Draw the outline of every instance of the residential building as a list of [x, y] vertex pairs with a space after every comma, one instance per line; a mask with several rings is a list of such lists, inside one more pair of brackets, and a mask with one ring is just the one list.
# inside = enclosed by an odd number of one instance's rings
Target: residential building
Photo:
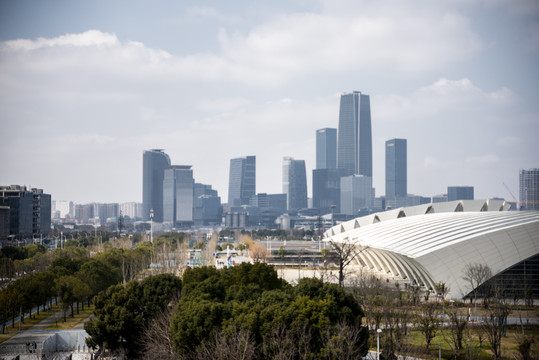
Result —
[[341, 95], [340, 104], [337, 150], [337, 168], [343, 169], [343, 176], [358, 175], [363, 175], [372, 178], [372, 144], [371, 123], [370, 100], [369, 95], [365, 95], [355, 90], [353, 93], [345, 93]]
[[307, 207], [307, 190], [305, 160], [295, 160], [290, 157], [283, 157], [283, 191], [287, 196], [287, 210], [296, 210]]
[[245, 157], [236, 158], [230, 160], [229, 184], [228, 203], [229, 206], [237, 206], [249, 204], [250, 197], [256, 194], [256, 156], [247, 156]]
[[519, 173], [519, 198], [522, 210], [539, 210], [539, 168], [532, 168], [527, 170], [521, 169]]
[[165, 169], [170, 168], [171, 163], [168, 155], [162, 149], [154, 149], [145, 151], [144, 150], [143, 157], [143, 220], [150, 220], [150, 210], [153, 210], [153, 221], [158, 222], [163, 222], [163, 182]]
[[316, 169], [336, 169], [337, 149], [337, 129], [333, 128], [324, 128], [316, 131]]

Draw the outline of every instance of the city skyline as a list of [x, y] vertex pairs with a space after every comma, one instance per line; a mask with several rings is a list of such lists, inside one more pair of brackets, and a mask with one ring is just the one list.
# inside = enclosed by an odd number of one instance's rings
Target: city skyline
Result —
[[257, 193], [281, 193], [282, 157], [305, 159], [309, 194], [311, 198], [312, 170], [316, 168], [315, 130], [338, 127], [339, 99], [342, 93], [360, 90], [370, 95], [374, 186], [377, 195], [385, 194], [385, 141], [392, 138], [408, 139], [408, 193], [431, 197], [445, 192], [448, 186], [473, 185], [475, 199], [499, 197], [514, 201], [510, 193], [519, 194], [519, 169], [538, 168], [539, 86], [537, 64], [539, 60], [539, 3], [529, 0], [482, 2], [383, 1], [374, 3], [359, 1], [276, 2], [252, 4], [248, 2], [195, 4], [167, 2], [157, 5], [128, 2], [76, 2], [53, 0], [46, 3], [4, 2], [0, 3], [0, 126], [5, 136], [0, 146], [0, 183], [36, 186], [51, 194], [53, 200], [71, 200], [78, 203], [142, 201], [141, 153], [148, 149], [162, 149], [179, 164], [191, 164], [197, 181], [212, 186], [227, 203], [230, 159], [251, 154], [257, 157]]

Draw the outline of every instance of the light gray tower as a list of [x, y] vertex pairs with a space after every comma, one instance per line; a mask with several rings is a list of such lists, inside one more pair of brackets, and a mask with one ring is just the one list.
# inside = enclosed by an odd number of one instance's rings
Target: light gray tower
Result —
[[303, 208], [307, 208], [307, 192], [306, 175], [305, 160], [295, 160], [290, 157], [283, 157], [283, 191], [287, 196], [287, 210], [297, 210]]
[[336, 169], [336, 160], [337, 138], [337, 129], [333, 128], [324, 128], [316, 131], [316, 169]]
[[230, 160], [229, 187], [228, 200], [228, 204], [232, 206], [246, 205], [249, 204], [250, 199], [256, 192], [256, 156], [247, 156]]
[[163, 208], [164, 210], [163, 221], [170, 222], [175, 226], [181, 226], [190, 225], [193, 221], [193, 210], [194, 186], [193, 171], [189, 165], [175, 165], [165, 170], [163, 185]]
[[369, 95], [364, 95], [357, 91], [351, 93], [346, 93], [341, 95], [340, 105], [338, 135], [337, 152], [337, 168], [343, 169], [343, 175], [346, 176], [358, 174], [372, 177], [372, 144], [371, 123], [370, 100]]
[[163, 190], [164, 170], [170, 167], [170, 157], [160, 149], [153, 149], [151, 150], [144, 151], [143, 156], [143, 219], [150, 220], [150, 210], [153, 209], [154, 215], [153, 220], [157, 222], [163, 222]]
[[521, 169], [519, 173], [519, 193], [521, 209], [530, 210], [539, 210], [539, 168], [532, 168], [527, 170]]
[[389, 198], [399, 197], [406, 198], [407, 194], [407, 139], [392, 139], [385, 142], [386, 150], [386, 199]]

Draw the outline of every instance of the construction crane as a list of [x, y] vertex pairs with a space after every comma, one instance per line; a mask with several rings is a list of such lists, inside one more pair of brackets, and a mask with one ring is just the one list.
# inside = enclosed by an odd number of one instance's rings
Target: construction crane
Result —
[[502, 183], [513, 199], [518, 210], [520, 210], [518, 206], [519, 203], [518, 202], [516, 198], [509, 188], [505, 183], [506, 182], [502, 182]]

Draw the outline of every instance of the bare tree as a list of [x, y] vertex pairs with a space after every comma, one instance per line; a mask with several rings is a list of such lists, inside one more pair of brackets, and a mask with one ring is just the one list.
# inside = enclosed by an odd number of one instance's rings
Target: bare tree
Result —
[[262, 352], [267, 359], [286, 360], [295, 358], [298, 347], [292, 333], [284, 325], [273, 329], [264, 339], [262, 347]]
[[143, 333], [141, 340], [143, 347], [144, 359], [151, 360], [157, 359], [172, 360], [180, 358], [173, 348], [172, 336], [169, 331], [171, 319], [174, 311], [174, 306], [171, 304], [177, 304], [178, 299], [173, 299], [170, 304], [162, 311], [153, 317], [147, 326]]
[[477, 298], [479, 287], [482, 284], [492, 277], [492, 272], [489, 266], [485, 264], [478, 264], [467, 264], [464, 270], [462, 279], [468, 283], [470, 292], [473, 292], [474, 297], [475, 309], [475, 315], [477, 318]]
[[422, 307], [422, 314], [418, 314], [417, 319], [417, 325], [420, 330], [424, 335], [426, 343], [426, 350], [428, 350], [432, 339], [435, 337], [439, 327], [440, 320], [438, 316], [439, 312], [436, 303], [425, 303]]
[[445, 341], [452, 349], [454, 354], [454, 358], [457, 359], [461, 352], [464, 347], [465, 331], [467, 325], [469, 320], [468, 314], [464, 315], [459, 315], [458, 308], [452, 307], [448, 312], [449, 319], [449, 323], [447, 327], [448, 331], [441, 332]]
[[345, 274], [346, 269], [358, 254], [366, 250], [368, 247], [363, 246], [359, 245], [357, 240], [352, 242], [347, 236], [342, 241], [336, 242], [338, 241], [330, 240], [329, 242], [333, 248], [336, 253], [339, 269], [339, 284], [341, 287], [344, 286]]
[[206, 342], [197, 348], [196, 359], [203, 360], [226, 360], [230, 359], [245, 360], [255, 359], [256, 355], [256, 343], [250, 331], [246, 329], [241, 329], [235, 328], [232, 332], [228, 333], [217, 331], [212, 341]]
[[341, 322], [336, 325], [331, 327], [328, 327], [323, 335], [323, 348], [321, 352], [321, 358], [331, 360], [348, 360], [357, 359], [362, 356], [362, 346], [357, 346], [362, 336], [359, 326], [352, 326]]
[[490, 304], [488, 309], [483, 317], [481, 326], [483, 329], [490, 346], [493, 352], [495, 359], [501, 359], [501, 340], [505, 333], [506, 323], [510, 310], [509, 305], [502, 299], [495, 297], [489, 301]]

